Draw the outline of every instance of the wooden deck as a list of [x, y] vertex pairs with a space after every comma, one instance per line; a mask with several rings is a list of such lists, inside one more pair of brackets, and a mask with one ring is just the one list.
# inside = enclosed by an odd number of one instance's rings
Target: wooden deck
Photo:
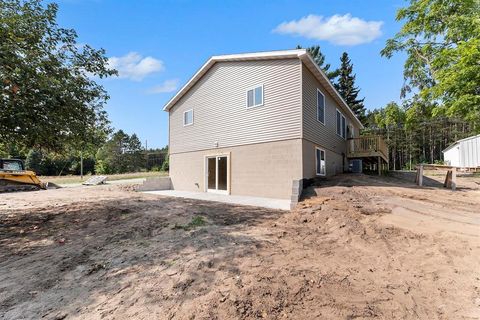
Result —
[[388, 148], [385, 142], [381, 136], [363, 136], [361, 137], [348, 139], [347, 144], [347, 158], [352, 159], [361, 159], [364, 166], [368, 166], [373, 167], [378, 170], [379, 174], [383, 171], [388, 170], [388, 165], [389, 161], [388, 154]]
[[347, 144], [347, 157], [351, 158], [380, 157], [386, 162], [388, 163], [388, 148], [381, 136], [362, 136], [364, 137], [354, 138], [348, 139]]

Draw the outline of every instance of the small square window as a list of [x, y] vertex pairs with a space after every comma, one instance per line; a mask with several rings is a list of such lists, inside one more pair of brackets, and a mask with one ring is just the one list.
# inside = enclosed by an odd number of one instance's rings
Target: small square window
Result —
[[185, 111], [183, 114], [183, 125], [185, 126], [192, 125], [193, 123], [193, 109], [192, 109]]
[[255, 107], [263, 105], [263, 84], [262, 86], [258, 86], [247, 90], [247, 108]]

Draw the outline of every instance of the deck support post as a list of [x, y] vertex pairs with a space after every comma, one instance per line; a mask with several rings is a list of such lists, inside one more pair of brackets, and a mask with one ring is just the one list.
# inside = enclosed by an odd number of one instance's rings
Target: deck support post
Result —
[[382, 162], [382, 160], [380, 156], [378, 156], [378, 175], [381, 176]]
[[452, 174], [451, 187], [452, 191], [455, 191], [456, 189], [456, 168], [452, 168]]
[[446, 177], [445, 180], [444, 187], [449, 188], [451, 188], [452, 192], [456, 190], [456, 168], [454, 167], [452, 167], [452, 169], [447, 171]]
[[417, 183], [419, 186], [423, 186], [423, 165], [420, 165], [417, 169]]

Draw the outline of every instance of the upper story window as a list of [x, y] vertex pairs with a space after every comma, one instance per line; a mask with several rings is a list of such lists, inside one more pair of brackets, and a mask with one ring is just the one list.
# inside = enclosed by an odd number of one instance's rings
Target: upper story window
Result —
[[263, 85], [261, 85], [247, 90], [247, 108], [255, 107], [264, 105], [263, 104], [264, 97], [263, 94]]
[[336, 112], [336, 131], [337, 135], [341, 136], [342, 138], [346, 139], [347, 135], [347, 128], [346, 119], [344, 115], [337, 109]]
[[189, 109], [191, 110], [186, 110], [183, 114], [183, 125], [185, 126], [192, 125], [193, 123], [193, 109]]
[[317, 89], [317, 120], [323, 124], [325, 124], [325, 96], [321, 93], [319, 89]]
[[347, 127], [347, 138], [355, 138], [355, 129], [352, 124], [348, 124]]

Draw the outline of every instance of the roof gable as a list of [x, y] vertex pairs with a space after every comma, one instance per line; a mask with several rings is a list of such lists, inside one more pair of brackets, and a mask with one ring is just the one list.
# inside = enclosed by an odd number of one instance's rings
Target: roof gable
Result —
[[163, 109], [164, 111], [168, 111], [194, 86], [208, 71], [216, 62], [227, 61], [248, 61], [261, 60], [280, 59], [297, 58], [301, 60], [314, 75], [340, 106], [347, 111], [352, 118], [356, 121], [360, 128], [364, 127], [343, 99], [322, 70], [321, 70], [308, 53], [306, 49], [296, 49], [294, 50], [271, 51], [265, 52], [249, 53], [228, 55], [212, 56], [193, 76], [166, 104]]

